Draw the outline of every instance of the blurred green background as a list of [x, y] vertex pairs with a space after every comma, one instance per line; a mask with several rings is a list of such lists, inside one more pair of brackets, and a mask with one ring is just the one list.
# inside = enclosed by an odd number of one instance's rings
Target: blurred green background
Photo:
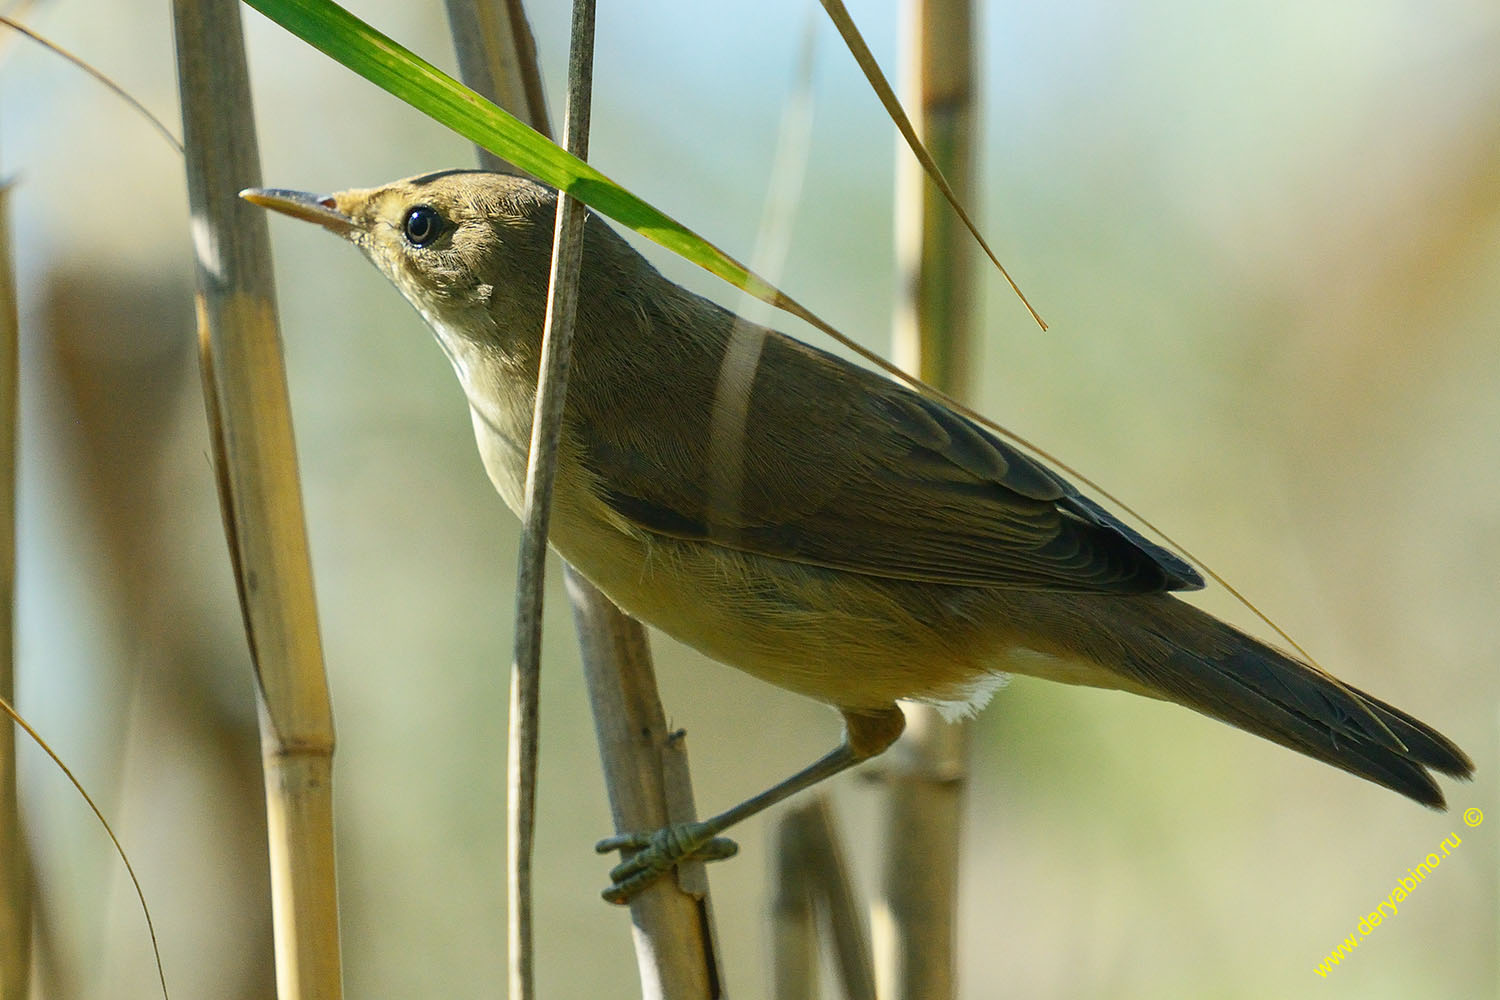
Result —
[[[1455, 810], [1445, 816], [1170, 705], [1019, 679], [978, 720], [963, 886], [962, 977], [964, 997], [1479, 997], [1496, 995], [1500, 613], [1500, 9], [1490, 0], [1330, 0], [1314, 3], [1081, 2], [984, 6], [981, 217], [991, 240], [1053, 328], [1041, 334], [995, 276], [986, 277], [979, 407], [1103, 481], [1213, 563], [1336, 672], [1454, 736], [1480, 766], [1476, 784], [1445, 786]], [[175, 996], [271, 997], [259, 771], [250, 676], [212, 488], [191, 321], [191, 250], [181, 163], [124, 105], [51, 56], [8, 41], [0, 71], [0, 162], [11, 177], [24, 328], [20, 599], [20, 704], [101, 800], [143, 876]], [[503, 983], [503, 748], [516, 524], [483, 477], [456, 381], [419, 319], [354, 251], [310, 227], [273, 220], [285, 341], [335, 710], [345, 965], [349, 996], [493, 997]], [[808, 4], [601, 4], [592, 161], [739, 257], [749, 257]], [[538, 889], [543, 996], [637, 996], [627, 917], [597, 900], [609, 863], [590, 852], [609, 824], [560, 575], [550, 574]], [[815, 139], [785, 289], [846, 330], [886, 350], [892, 296], [893, 130], [829, 27], [818, 26]], [[468, 146], [246, 11], [266, 184], [326, 191], [473, 161]], [[147, 942], [130, 888], [86, 809], [34, 747], [22, 750], [23, 795], [42, 886], [43, 976], [52, 997], [154, 996]], [[713, 812], [797, 768], [838, 738], [837, 716], [657, 638], [668, 717], [689, 732], [699, 806]], [[167, 5], [73, 0], [38, 5], [29, 23], [92, 61], [175, 124], [175, 79]], [[767, 993], [767, 834], [774, 817], [737, 830], [743, 854], [711, 875], [732, 992]], [[441, 3], [361, 0], [350, 8], [441, 66], [453, 68]], [[1463, 843], [1327, 980], [1313, 966], [1450, 832]], [[854, 775], [836, 784], [842, 826], [868, 890], [880, 841], [880, 791]], [[568, 4], [530, 5], [558, 115]], [[896, 72], [898, 8], [887, 2], [853, 9], [883, 65]], [[731, 304], [733, 292], [653, 250], [666, 273]], [[1202, 603], [1251, 626], [1220, 591]], [[1473, 805], [1491, 818], [1472, 830], [1460, 818]]]

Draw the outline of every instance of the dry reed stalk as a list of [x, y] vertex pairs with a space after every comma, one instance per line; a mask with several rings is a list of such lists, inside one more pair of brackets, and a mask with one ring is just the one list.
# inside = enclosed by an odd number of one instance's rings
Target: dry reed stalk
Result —
[[[892, 753], [887, 772], [891, 786], [884, 879], [875, 925], [878, 972], [882, 997], [941, 1000], [955, 996], [955, 946], [962, 787], [967, 775], [966, 729], [945, 723], [931, 706], [910, 706], [907, 733]], [[895, 361], [948, 395], [966, 396], [972, 338], [973, 250], [968, 232], [916, 162], [903, 156], [898, 163], [897, 204], [898, 288], [904, 289], [895, 324]], [[974, 65], [972, 0], [915, 0], [907, 6], [903, 87], [917, 133], [962, 203], [973, 205], [975, 189], [973, 178]]]
[[[565, 575], [573, 608], [616, 830], [650, 829], [696, 819], [684, 740], [669, 735], [656, 686], [645, 630], [566, 564]], [[647, 998], [703, 998], [719, 996], [720, 975], [705, 873], [699, 864], [688, 866], [677, 880], [663, 879], [632, 900], [630, 908], [643, 994]], [[448, 0], [447, 9], [464, 82], [546, 136], [552, 135], [533, 38], [521, 0]], [[479, 163], [488, 170], [508, 169], [508, 164], [489, 150], [477, 148]]]
[[203, 375], [226, 531], [256, 676], [266, 794], [279, 998], [337, 1000], [341, 986], [332, 818], [331, 762], [334, 743], [274, 295], [267, 224], [264, 213], [241, 202], [236, 193], [261, 182], [238, 4], [235, 0], [174, 0], [173, 6], [190, 205], [198, 268], [197, 310]]
[[771, 910], [773, 993], [774, 1000], [816, 1000], [819, 994], [818, 986], [819, 964], [818, 960], [816, 912], [810, 881], [810, 863], [806, 842], [808, 835], [806, 818], [801, 807], [788, 810], [778, 823], [775, 841]]
[[[18, 430], [19, 330], [8, 217], [9, 185], [0, 187], [0, 697], [15, 705], [14, 647], [16, 446]], [[20, 821], [17, 782], [15, 728], [7, 718], [0, 721], [0, 1000], [24, 1000], [29, 994], [31, 947], [31, 886], [27, 850]]]
[[835, 964], [844, 985], [844, 995], [850, 1000], [876, 1000], [877, 994], [871, 945], [849, 872], [849, 867], [834, 826], [832, 810], [826, 797], [820, 795], [803, 809], [808, 832], [807, 849], [816, 895], [829, 931]]
[[[446, 0], [447, 12], [463, 83], [548, 138], [553, 137], [534, 38], [521, 0]], [[514, 172], [515, 168], [490, 150], [476, 146], [478, 160], [483, 169]]]

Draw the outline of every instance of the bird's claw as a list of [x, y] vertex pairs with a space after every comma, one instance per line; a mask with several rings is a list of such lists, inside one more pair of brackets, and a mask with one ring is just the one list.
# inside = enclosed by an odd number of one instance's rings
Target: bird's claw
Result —
[[595, 848], [599, 854], [621, 849], [635, 852], [610, 871], [613, 884], [601, 894], [610, 903], [623, 904], [658, 880], [675, 866], [686, 861], [708, 862], [732, 857], [738, 850], [736, 843], [729, 838], [716, 836], [713, 828], [704, 823], [686, 823], [665, 827], [650, 833], [635, 832], [616, 835], [599, 841]]

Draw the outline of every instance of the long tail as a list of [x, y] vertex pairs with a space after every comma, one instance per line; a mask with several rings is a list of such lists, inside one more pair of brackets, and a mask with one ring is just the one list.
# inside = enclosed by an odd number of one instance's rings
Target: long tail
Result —
[[1134, 607], [1128, 624], [1115, 619], [1129, 634], [1114, 633], [1089, 643], [1091, 655], [1163, 697], [1393, 790], [1435, 809], [1445, 809], [1444, 795], [1427, 769], [1458, 778], [1470, 778], [1475, 767], [1467, 755], [1445, 736], [1410, 715], [1253, 638], [1195, 608], [1167, 595], [1124, 599]]

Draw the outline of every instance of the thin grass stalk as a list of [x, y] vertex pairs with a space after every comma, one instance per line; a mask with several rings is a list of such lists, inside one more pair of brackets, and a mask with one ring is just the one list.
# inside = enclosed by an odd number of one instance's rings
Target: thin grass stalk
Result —
[[[780, 1000], [818, 996], [818, 911], [825, 916], [824, 926], [847, 997], [856, 1000], [874, 1000], [874, 969], [868, 940], [833, 826], [832, 809], [826, 796], [819, 795], [787, 812], [778, 827], [772, 913], [774, 994]], [[783, 113], [765, 209], [752, 260], [753, 269], [775, 281], [784, 268], [805, 170], [812, 125], [812, 91], [816, 21], [810, 19], [803, 45], [795, 87]], [[744, 352], [732, 346], [720, 375], [720, 392], [713, 423], [719, 502], [728, 505], [738, 501], [739, 478], [729, 481], [717, 467], [740, 468], [740, 455], [729, 447], [740, 443], [747, 404], [743, 388], [737, 398], [725, 392], [726, 385], [749, 386], [742, 370], [753, 372], [760, 346], [758, 339]], [[733, 343], [754, 334], [750, 321], [765, 321], [768, 307], [746, 294], [739, 305], [746, 319], [735, 322]], [[727, 378], [736, 361], [742, 368], [738, 379]], [[734, 420], [721, 420], [720, 409], [732, 411]]]
[[[19, 375], [19, 328], [8, 213], [10, 186], [0, 187], [0, 698], [15, 705], [14, 618], [16, 531], [16, 475]], [[8, 719], [0, 721], [0, 1000], [25, 1000], [29, 993], [31, 950], [31, 885], [27, 851], [20, 820], [17, 780], [15, 728]]]
[[[535, 817], [541, 640], [547, 535], [573, 338], [586, 206], [563, 191], [558, 196], [546, 311], [525, 484], [516, 598], [515, 651], [511, 682], [508, 804], [509, 993], [513, 1000], [528, 1000], [535, 995], [531, 876]], [[591, 104], [595, 16], [595, 0], [574, 0], [563, 147], [581, 160], [587, 159]]]
[[[616, 831], [645, 830], [696, 819], [685, 740], [668, 732], [655, 681], [646, 632], [566, 563], [564, 572], [573, 611]], [[646, 998], [702, 998], [719, 996], [720, 974], [704, 865], [682, 865], [678, 879], [662, 879], [632, 900], [630, 906], [643, 994]], [[448, 0], [448, 11], [465, 83], [549, 138], [553, 133], [545, 104], [536, 47], [520, 0]], [[476, 146], [479, 163], [488, 170], [508, 169], [509, 164], [491, 151]]]
[[287, 389], [276, 314], [268, 232], [264, 214], [239, 200], [237, 192], [261, 182], [238, 4], [235, 0], [175, 0], [173, 5], [189, 196], [197, 261], [200, 349], [222, 510], [256, 677], [266, 790], [278, 993], [281, 1000], [338, 1000], [341, 983], [332, 819], [332, 719], [318, 627]]
[[[967, 758], [966, 726], [946, 724], [930, 706], [909, 706], [907, 733], [891, 754], [887, 849], [876, 927], [877, 971], [883, 997], [946, 1000], [956, 995], [956, 925], [960, 831]], [[968, 234], [918, 164], [902, 156], [898, 166], [897, 203], [898, 286], [905, 297], [897, 304], [895, 362], [946, 393], [960, 397], [968, 395], [972, 337], [973, 253]], [[912, 0], [907, 7], [903, 89], [917, 132], [962, 203], [974, 205], [973, 135], [975, 62], [972, 0]]]

